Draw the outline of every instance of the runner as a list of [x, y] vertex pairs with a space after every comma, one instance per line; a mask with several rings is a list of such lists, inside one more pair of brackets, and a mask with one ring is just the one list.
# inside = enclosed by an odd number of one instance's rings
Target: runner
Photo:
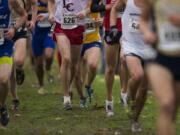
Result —
[[[35, 28], [33, 34], [32, 46], [34, 58], [35, 58], [35, 68], [36, 74], [38, 79], [39, 87], [38, 93], [44, 95], [42, 94], [46, 94], [47, 92], [44, 88], [44, 60], [45, 62], [45, 67], [48, 78], [51, 77], [52, 79], [51, 73], [50, 73], [53, 60], [55, 44], [50, 34], [51, 30], [51, 24], [48, 20], [49, 13], [48, 12], [48, 5], [47, 0], [37, 0], [38, 11], [37, 12], [37, 16]], [[32, 11], [35, 12], [37, 11]]]
[[[156, 1], [156, 2], [148, 0], [143, 0], [144, 5], [141, 24], [141, 28], [144, 34], [145, 41], [151, 44], [156, 44], [158, 54], [155, 60], [147, 65], [147, 73], [158, 102], [159, 104], [159, 114], [157, 126], [158, 130], [158, 135], [175, 135], [175, 122], [177, 107], [180, 102], [180, 0], [170, 0], [172, 1], [162, 0]], [[150, 24], [155, 24], [154, 30], [157, 30], [158, 32], [150, 30], [149, 27]], [[154, 16], [151, 15], [154, 11]], [[151, 22], [153, 21], [153, 23], [148, 23]], [[148, 19], [151, 18], [151, 20]]]
[[[118, 18], [117, 20], [117, 24], [118, 32], [117, 36], [112, 39], [111, 38], [109, 35], [110, 25], [109, 26], [110, 18], [110, 12], [112, 7], [115, 2], [115, 0], [105, 0], [105, 3], [104, 3], [100, 0], [93, 0], [93, 2], [91, 8], [92, 12], [101, 12], [105, 11], [104, 21], [105, 37], [104, 35], [105, 43], [106, 43], [105, 46], [106, 64], [105, 76], [107, 92], [106, 107], [107, 116], [113, 116], [114, 114], [113, 105], [113, 101], [112, 90], [114, 81], [114, 77], [116, 65], [118, 61], [119, 50], [120, 48], [119, 44], [119, 40], [121, 36], [122, 32], [121, 21], [121, 17], [122, 13], [120, 13]], [[125, 72], [121, 72], [121, 77], [122, 81], [124, 77], [125, 77], [123, 73]], [[126, 93], [126, 91], [127, 90], [123, 89], [123, 93]], [[126, 94], [122, 94], [123, 97], [125, 95], [127, 98]], [[122, 84], [122, 86], [124, 87], [123, 85], [127, 85], [126, 84]], [[122, 71], [123, 68], [121, 68], [121, 71]], [[121, 67], [123, 67], [122, 65]], [[125, 99], [124, 97], [123, 99]], [[126, 100], [124, 101], [126, 102]], [[126, 104], [128, 103], [124, 103]]]
[[[17, 30], [23, 25], [26, 19], [26, 13], [24, 9], [22, 8], [21, 7], [17, 1], [11, 0], [7, 0], [9, 1], [1, 1], [0, 4], [0, 30], [1, 28], [0, 33], [1, 36], [0, 41], [0, 121], [3, 126], [5, 126], [7, 125], [9, 121], [9, 117], [5, 103], [6, 103], [6, 99], [8, 92], [8, 85], [12, 69], [12, 59], [13, 47], [13, 43], [11, 40], [13, 37], [16, 31]], [[10, 25], [10, 14], [12, 11], [12, 9], [17, 12], [20, 16], [20, 17], [16, 22], [16, 23], [13, 27], [9, 27]]]
[[[96, 75], [98, 68], [100, 58], [101, 48], [102, 47], [101, 38], [99, 32], [99, 27], [102, 23], [102, 21], [99, 13], [90, 13], [85, 19], [85, 26], [86, 30], [85, 31], [85, 35], [83, 43], [83, 47], [81, 52], [82, 62], [82, 71], [83, 79], [85, 83], [85, 87], [89, 102], [91, 102], [91, 101], [93, 94], [93, 90], [91, 86], [96, 76]], [[90, 6], [92, 2], [91, 1], [88, 7], [90, 11]]]
[[[72, 108], [69, 92], [70, 92], [70, 87], [72, 82], [75, 77], [75, 81], [81, 81], [78, 76], [80, 74], [76, 74], [77, 68], [78, 68], [81, 49], [82, 48], [83, 36], [84, 28], [83, 23], [83, 19], [85, 16], [87, 11], [83, 9], [86, 7], [83, 2], [82, 0], [71, 0], [67, 1], [63, 0], [49, 0], [49, 10], [50, 14], [49, 19], [53, 22], [55, 21], [56, 23], [54, 31], [55, 38], [57, 42], [58, 47], [61, 53], [62, 58], [61, 71], [62, 82], [64, 93], [64, 108], [67, 110], [71, 110]], [[81, 108], [82, 106], [84, 107], [86, 102], [86, 98], [84, 97], [82, 89], [82, 85], [78, 85], [80, 86], [77, 86], [81, 101], [80, 100], [80, 104]], [[81, 84], [81, 82], [80, 83], [77, 84]]]
[[124, 5], [126, 5], [126, 6], [122, 19], [123, 34], [121, 39], [123, 52], [129, 72], [130, 76], [130, 78], [128, 82], [128, 87], [130, 98], [132, 102], [131, 107], [132, 114], [130, 116], [131, 124], [131, 128], [132, 132], [136, 132], [141, 131], [141, 128], [138, 119], [139, 121], [139, 116], [143, 108], [144, 104], [146, 100], [147, 91], [148, 87], [148, 83], [145, 76], [143, 67], [144, 61], [151, 58], [155, 55], [152, 49], [149, 45], [145, 43], [143, 39], [142, 34], [139, 30], [139, 23], [141, 12], [142, 14], [141, 9], [142, 5], [140, 0], [128, 0], [126, 1], [122, 0], [118, 0], [115, 4], [111, 11], [111, 26], [113, 29], [115, 25], [116, 27], [116, 19], [118, 15], [118, 14]]
[[[13, 38], [14, 46], [14, 52], [13, 56], [14, 66], [11, 76], [11, 79], [10, 84], [11, 82], [10, 88], [13, 99], [12, 102], [12, 109], [17, 117], [18, 116], [20, 115], [18, 113], [19, 107], [20, 102], [17, 93], [15, 80], [19, 86], [20, 85], [24, 82], [25, 76], [24, 72], [23, 67], [25, 60], [26, 56], [27, 40], [27, 30], [26, 23], [24, 23], [24, 25], [16, 31], [16, 32]], [[34, 0], [18, 0], [19, 3], [21, 7], [25, 9], [28, 13], [29, 9], [30, 11], [32, 6], [32, 9], [36, 4]], [[18, 20], [20, 16], [14, 11], [13, 11], [11, 15], [11, 20], [12, 26], [15, 25], [16, 20]], [[16, 80], [14, 74], [14, 73], [14, 69], [16, 72]]]

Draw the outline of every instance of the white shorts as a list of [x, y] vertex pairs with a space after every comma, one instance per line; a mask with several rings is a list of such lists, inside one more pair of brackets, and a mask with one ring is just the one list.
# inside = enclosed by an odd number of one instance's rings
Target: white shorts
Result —
[[149, 46], [145, 47], [141, 49], [139, 49], [134, 46], [136, 46], [134, 43], [134, 45], [126, 41], [122, 40], [121, 41], [122, 49], [123, 53], [125, 56], [130, 55], [134, 55], [139, 57], [143, 60], [147, 60], [154, 59], [156, 57], [156, 53], [154, 49]]

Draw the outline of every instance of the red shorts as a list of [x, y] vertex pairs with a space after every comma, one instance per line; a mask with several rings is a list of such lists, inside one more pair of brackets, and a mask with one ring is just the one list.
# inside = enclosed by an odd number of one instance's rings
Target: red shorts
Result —
[[53, 37], [56, 42], [56, 36], [54, 35], [62, 34], [66, 35], [69, 40], [70, 40], [70, 44], [73, 45], [81, 45], [83, 42], [83, 33], [85, 29], [84, 30], [84, 26], [78, 26], [77, 28], [71, 29], [63, 29], [61, 28], [61, 24], [60, 24], [56, 22], [55, 28], [54, 29], [54, 33]]

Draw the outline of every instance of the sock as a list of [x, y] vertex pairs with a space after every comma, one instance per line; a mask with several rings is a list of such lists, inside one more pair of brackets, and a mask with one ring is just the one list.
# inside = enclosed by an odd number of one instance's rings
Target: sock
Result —
[[64, 104], [68, 102], [72, 102], [70, 100], [70, 96], [64, 96]]

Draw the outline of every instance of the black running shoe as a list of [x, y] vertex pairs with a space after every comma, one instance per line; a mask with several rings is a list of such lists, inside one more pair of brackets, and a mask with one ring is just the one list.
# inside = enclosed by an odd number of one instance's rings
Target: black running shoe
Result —
[[25, 76], [23, 68], [22, 70], [16, 69], [16, 82], [18, 85], [22, 85], [25, 79]]
[[2, 126], [6, 126], [9, 122], [9, 114], [8, 114], [6, 106], [2, 107], [0, 109], [0, 121], [2, 125]]
[[18, 99], [14, 99], [16, 100], [12, 100], [12, 110], [14, 114], [15, 117], [20, 117], [21, 116], [19, 111], [19, 107], [20, 103]]

